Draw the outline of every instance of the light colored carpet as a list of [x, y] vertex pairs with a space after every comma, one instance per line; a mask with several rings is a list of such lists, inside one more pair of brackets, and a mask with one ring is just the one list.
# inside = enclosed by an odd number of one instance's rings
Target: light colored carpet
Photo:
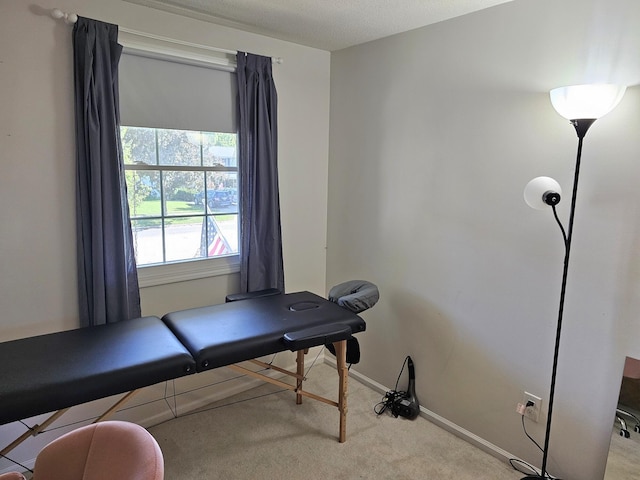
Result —
[[[373, 408], [381, 399], [381, 395], [352, 378], [349, 383], [347, 441], [341, 445], [337, 440], [339, 417], [337, 408], [305, 398], [302, 405], [295, 405], [295, 394], [267, 384], [209, 406], [197, 413], [191, 413], [150, 428], [161, 447], [165, 458], [165, 476], [166, 480], [189, 479], [268, 479], [342, 480], [361, 479], [377, 480], [456, 479], [516, 480], [524, 476], [509, 465], [465, 442], [421, 417], [414, 420], [395, 418], [391, 414], [376, 415]], [[336, 399], [337, 374], [331, 366], [320, 363], [309, 372], [305, 390]]]
[[[636, 480], [640, 479], [640, 434], [634, 431], [635, 422], [630, 419], [625, 417], [630, 434], [630, 438], [625, 438], [619, 435], [620, 429], [620, 425], [616, 423], [613, 429], [604, 480]], [[640, 412], [633, 409], [633, 413], [640, 417]]]

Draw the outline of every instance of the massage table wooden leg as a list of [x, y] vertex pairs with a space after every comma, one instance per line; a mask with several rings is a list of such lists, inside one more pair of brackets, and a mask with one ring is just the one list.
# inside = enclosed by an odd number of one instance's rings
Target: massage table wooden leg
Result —
[[[28, 439], [31, 435], [34, 437], [44, 432], [48, 426], [55, 422], [60, 417], [72, 407], [68, 407], [57, 411], [51, 415], [41, 424], [36, 424], [17, 438], [10, 444], [0, 451], [1, 456], [5, 455]], [[117, 411], [118, 408], [129, 400], [133, 396], [140, 390], [134, 390], [127, 393], [114, 404], [93, 422], [91, 423], [97, 423], [103, 421]]]
[[296, 403], [302, 403], [302, 396], [305, 396], [338, 408], [340, 416], [339, 439], [339, 443], [344, 443], [346, 438], [347, 397], [348, 385], [348, 372], [346, 360], [346, 350], [347, 340], [334, 343], [336, 353], [338, 376], [339, 374], [338, 398], [337, 402], [301, 389], [304, 378], [304, 356], [308, 349], [297, 351], [296, 355], [297, 369], [296, 373], [291, 372], [269, 365], [257, 360], [251, 360], [252, 363], [268, 368], [272, 368], [296, 378], [296, 385], [291, 385], [278, 379], [269, 377], [259, 372], [253, 371], [237, 364], [226, 366], [229, 368], [243, 374], [253, 377], [282, 388], [294, 391], [296, 394]]
[[64, 408], [54, 413], [49, 417], [40, 425], [37, 424], [30, 428], [19, 437], [17, 438], [10, 444], [0, 451], [0, 455], [4, 456], [22, 443], [31, 436], [35, 437], [36, 436], [44, 431], [48, 426], [54, 422], [70, 408]]
[[337, 367], [339, 378], [338, 408], [340, 413], [340, 423], [339, 442], [343, 444], [346, 440], [347, 399], [348, 391], [348, 370], [346, 364], [346, 339], [338, 342], [334, 343], [336, 353]]
[[110, 416], [115, 412], [116, 412], [119, 407], [125, 403], [134, 395], [139, 392], [139, 389], [129, 392], [114, 404], [92, 423], [98, 423], [105, 420], [106, 418]]
[[304, 376], [304, 371], [305, 355], [308, 350], [300, 350], [295, 353], [297, 353], [296, 362], [297, 367], [296, 374], [297, 372], [296, 395], [296, 404], [302, 404], [302, 397], [303, 397], [301, 393], [303, 384]]

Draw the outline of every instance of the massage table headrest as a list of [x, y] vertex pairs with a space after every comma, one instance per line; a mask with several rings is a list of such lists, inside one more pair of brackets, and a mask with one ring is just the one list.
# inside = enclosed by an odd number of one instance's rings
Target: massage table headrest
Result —
[[370, 282], [362, 280], [351, 280], [337, 285], [331, 288], [329, 292], [329, 300], [357, 314], [368, 309], [373, 307], [379, 299], [379, 292], [377, 286]]
[[[379, 299], [379, 292], [377, 286], [370, 282], [362, 280], [350, 280], [332, 287], [329, 293], [329, 300], [336, 303], [340, 306], [357, 314], [374, 306]], [[360, 360], [360, 349], [358, 340], [350, 337], [347, 341], [347, 356], [346, 361], [350, 364], [357, 364]], [[324, 346], [335, 356], [335, 348], [331, 342], [327, 342]]]

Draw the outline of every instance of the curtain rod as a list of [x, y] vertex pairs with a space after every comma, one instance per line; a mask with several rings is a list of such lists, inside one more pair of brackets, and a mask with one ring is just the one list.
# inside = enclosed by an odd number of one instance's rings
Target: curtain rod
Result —
[[[187, 47], [232, 55], [239, 53], [235, 50], [230, 50], [178, 40], [156, 35], [129, 29], [125, 27], [118, 27], [119, 31], [139, 37], [147, 38]], [[55, 19], [62, 19], [66, 24], [71, 25], [76, 23], [78, 18], [78, 14], [64, 12], [57, 8], [51, 10], [51, 16]], [[283, 63], [283, 57], [271, 57], [273, 63], [279, 64]]]

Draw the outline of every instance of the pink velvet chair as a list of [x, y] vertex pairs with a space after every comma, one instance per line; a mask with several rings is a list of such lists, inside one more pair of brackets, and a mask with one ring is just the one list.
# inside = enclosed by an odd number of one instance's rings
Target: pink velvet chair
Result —
[[[118, 421], [105, 421], [76, 429], [56, 439], [43, 448], [37, 456], [32, 480], [164, 480], [164, 466], [162, 453], [156, 441], [146, 429], [133, 423]], [[7, 473], [0, 476], [0, 480], [25, 480], [21, 474]]]

